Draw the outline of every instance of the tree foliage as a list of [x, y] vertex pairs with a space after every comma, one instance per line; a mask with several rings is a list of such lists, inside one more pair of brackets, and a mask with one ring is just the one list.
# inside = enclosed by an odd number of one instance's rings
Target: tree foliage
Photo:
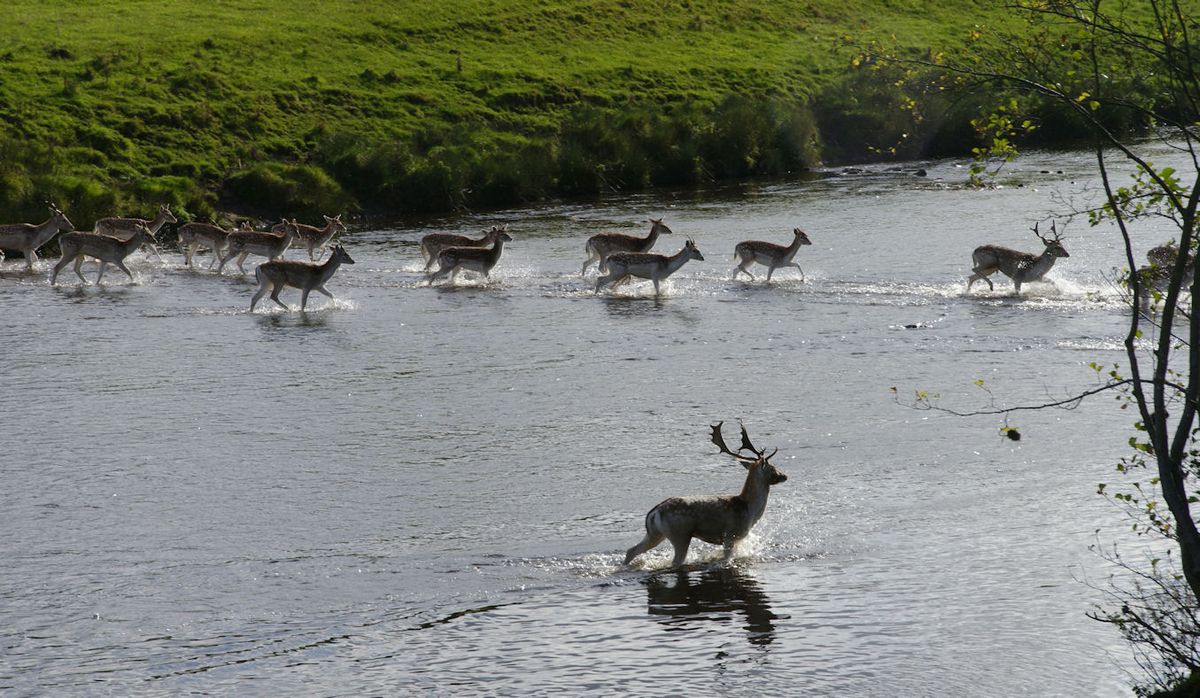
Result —
[[[991, 115], [976, 124], [988, 137], [976, 152], [975, 181], [1015, 154], [1014, 136], [1034, 130], [1074, 128], [1089, 139], [1103, 186], [1103, 200], [1093, 207], [1067, 213], [1086, 216], [1092, 225], [1112, 223], [1119, 232], [1128, 269], [1139, 269], [1132, 234], [1139, 226], [1163, 220], [1172, 223], [1174, 249], [1182, 251], [1155, 277], [1133, 272], [1128, 275], [1129, 320], [1124, 342], [1124, 366], [1096, 367], [1101, 385], [1079, 395], [1118, 389], [1136, 416], [1130, 454], [1117, 469], [1141, 479], [1121, 487], [1099, 486], [1100, 492], [1128, 510], [1136, 533], [1165, 539], [1173, 545], [1172, 553], [1137, 565], [1111, 549], [1105, 556], [1133, 573], [1133, 583], [1110, 588], [1112, 604], [1093, 616], [1116, 626], [1131, 643], [1148, 679], [1138, 693], [1166, 689], [1200, 670], [1200, 621], [1195, 610], [1200, 593], [1200, 534], [1193, 506], [1199, 501], [1200, 452], [1197, 410], [1200, 405], [1200, 322], [1193, 321], [1200, 294], [1200, 278], [1191, 273], [1200, 191], [1200, 49], [1200, 6], [1180, 0], [1021, 0], [1013, 7], [1028, 19], [1028, 30], [1015, 35], [976, 31], [971, 52], [957, 60], [900, 61], [939, 69], [948, 80], [1002, 96]], [[1145, 153], [1150, 141], [1125, 136], [1141, 127], [1176, 151], [1187, 169], [1154, 164]], [[1122, 185], [1112, 172], [1119, 165], [1134, 172], [1130, 182]]]

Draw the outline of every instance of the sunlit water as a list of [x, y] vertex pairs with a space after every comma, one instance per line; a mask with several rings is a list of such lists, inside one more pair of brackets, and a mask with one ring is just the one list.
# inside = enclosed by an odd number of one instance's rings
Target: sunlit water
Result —
[[[551, 694], [906, 695], [1123, 695], [1125, 648], [1112, 630], [1087, 619], [1110, 571], [1088, 545], [1119, 539], [1128, 522], [1095, 492], [1124, 451], [1132, 416], [1103, 396], [1076, 409], [1020, 413], [1008, 420], [1025, 436], [1018, 444], [1000, 436], [1001, 417], [965, 419], [904, 407], [916, 389], [939, 393], [943, 406], [971, 409], [1046, 401], [1095, 383], [1087, 362], [1123, 362], [1124, 300], [1110, 280], [1123, 261], [1114, 233], [1075, 221], [1064, 232], [1070, 256], [1019, 299], [1006, 279], [964, 294], [971, 249], [985, 241], [1038, 251], [1029, 225], [1093, 185], [1087, 156], [1041, 154], [1025, 158], [992, 190], [964, 190], [962, 162], [922, 163], [819, 180], [572, 203], [352, 230], [343, 240], [357, 261], [329, 282], [337, 302], [314, 294], [307, 314], [263, 306], [248, 314], [253, 277], [186, 270], [172, 251], [163, 265], [138, 255], [133, 283], [111, 269], [103, 287], [81, 287], [67, 270], [56, 289], [46, 283], [51, 260], [29, 276], [14, 259], [0, 270], [3, 490], [0, 496], [0, 693], [15, 695]], [[720, 564], [717, 549], [697, 542], [684, 572], [667, 571], [669, 544], [624, 569], [623, 550], [641, 538], [643, 513], [669, 494], [736, 493], [745, 472], [707, 442], [708, 424], [739, 419], [788, 475], [734, 566]], [[674, 229], [657, 247], [671, 252], [692, 236], [707, 259], [687, 264], [655, 300], [647, 283], [596, 296], [578, 274], [587, 235], [611, 229], [642, 233], [653, 215]], [[435, 229], [473, 233], [506, 222], [515, 239], [489, 281], [425, 288], [416, 240]], [[784, 269], [770, 285], [731, 280], [733, 243], [749, 237], [787, 242], [798, 225], [814, 240], [797, 256], [806, 276]], [[1161, 242], [1163, 231], [1141, 230], [1142, 249]]]

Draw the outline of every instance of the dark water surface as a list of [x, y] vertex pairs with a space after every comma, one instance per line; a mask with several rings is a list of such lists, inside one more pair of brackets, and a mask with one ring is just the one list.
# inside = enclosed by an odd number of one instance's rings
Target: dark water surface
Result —
[[[1018, 161], [999, 190], [962, 190], [963, 170], [953, 162], [925, 163], [928, 179], [881, 169], [827, 180], [561, 204], [348, 233], [345, 243], [357, 261], [331, 281], [336, 303], [314, 294], [309, 312], [247, 311], [251, 278], [186, 270], [173, 252], [163, 264], [138, 256], [135, 284], [110, 271], [106, 287], [48, 286], [49, 261], [30, 277], [15, 260], [0, 268], [1, 433], [0, 693], [9, 695], [596, 694], [1113, 696], [1128, 693], [1120, 638], [1086, 617], [1109, 570], [1087, 546], [1121, 536], [1127, 522], [1094, 491], [1124, 451], [1132, 417], [1103, 397], [1072, 411], [1023, 412], [1010, 420], [1025, 436], [1019, 444], [1000, 437], [1001, 418], [963, 419], [899, 407], [889, 389], [940, 392], [944, 404], [964, 409], [1058, 398], [1095, 380], [1086, 363], [1122, 361], [1123, 304], [1109, 278], [1122, 261], [1114, 233], [1075, 222], [1065, 230], [1069, 257], [1019, 299], [998, 275], [996, 292], [963, 293], [972, 248], [986, 242], [1040, 250], [1028, 226], [1089, 185], [1087, 156], [1044, 154]], [[623, 551], [641, 538], [643, 513], [668, 494], [736, 493], [744, 472], [707, 443], [707, 425], [740, 417], [788, 475], [734, 566], [717, 562], [718, 549], [696, 542], [686, 571], [667, 571], [669, 544], [623, 569]], [[647, 283], [596, 297], [578, 275], [586, 236], [605, 230], [645, 231], [652, 215], [674, 228], [657, 249], [675, 251], [691, 235], [707, 258], [684, 267], [656, 302]], [[432, 230], [476, 231], [506, 222], [514, 238], [490, 282], [426, 289], [415, 241]], [[750, 237], [786, 242], [797, 225], [815, 242], [797, 255], [808, 279], [786, 269], [769, 285], [729, 281], [733, 243]], [[1159, 242], [1158, 231], [1142, 231], [1143, 250]]]

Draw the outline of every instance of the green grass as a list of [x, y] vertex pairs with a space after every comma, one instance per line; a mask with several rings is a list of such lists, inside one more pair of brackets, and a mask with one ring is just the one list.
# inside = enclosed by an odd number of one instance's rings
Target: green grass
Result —
[[394, 212], [508, 204], [547, 196], [795, 171], [830, 155], [811, 105], [814, 99], [846, 80], [854, 48], [876, 38], [917, 53], [959, 45], [974, 24], [1012, 21], [997, 3], [981, 1], [891, 0], [886, 2], [714, 0], [667, 2], [609, 0], [412, 2], [349, 0], [304, 3], [279, 0], [5, 0], [0, 12], [0, 220], [36, 219], [46, 198], [56, 199], [80, 226], [112, 213], [150, 212], [159, 201], [171, 201], [187, 218], [209, 217], [218, 205], [260, 210], [267, 215], [313, 214], [332, 206]]

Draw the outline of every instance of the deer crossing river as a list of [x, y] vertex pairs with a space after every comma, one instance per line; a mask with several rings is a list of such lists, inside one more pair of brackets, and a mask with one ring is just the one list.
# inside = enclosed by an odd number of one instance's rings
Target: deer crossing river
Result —
[[[1087, 154], [1033, 153], [1007, 167], [996, 189], [966, 190], [964, 162], [943, 161], [870, 168], [816, 180], [649, 194], [349, 229], [341, 239], [358, 264], [342, 268], [304, 314], [264, 304], [249, 314], [254, 277], [185, 269], [175, 251], [131, 258], [135, 281], [110, 273], [103, 288], [79, 286], [71, 274], [48, 286], [49, 259], [31, 276], [16, 259], [0, 268], [1, 448], [0, 694], [17, 695], [681, 694], [776, 695], [1126, 695], [1126, 650], [1114, 631], [1089, 619], [1111, 570], [1088, 546], [1125, 540], [1128, 521], [1095, 491], [1125, 451], [1132, 420], [1108, 395], [1065, 410], [1026, 411], [1008, 418], [1024, 439], [1002, 438], [1003, 417], [961, 418], [906, 407], [918, 389], [959, 410], [1044, 402], [1096, 384], [1089, 362], [1124, 362], [1125, 300], [1112, 280], [1124, 261], [1114, 231], [1056, 218], [1066, 250], [1043, 283], [1026, 283], [1019, 299], [1001, 274], [965, 293], [973, 248], [987, 243], [1040, 252], [1031, 225], [1095, 191]], [[625, 568], [624, 551], [642, 538], [644, 513], [668, 495], [737, 493], [747, 472], [708, 441], [710, 424], [740, 420], [789, 480], [773, 488], [764, 516], [728, 566], [717, 547], [694, 541], [687, 567], [670, 572], [666, 542]], [[644, 234], [660, 216], [672, 230], [654, 249], [674, 253], [690, 236], [703, 254], [665, 282], [661, 299], [645, 281], [593, 294], [594, 268], [581, 280], [585, 238], [602, 230]], [[430, 231], [478, 232], [505, 223], [512, 238], [486, 284], [466, 272], [455, 286], [426, 287], [417, 242]], [[804, 270], [780, 269], [769, 284], [732, 276], [734, 244], [747, 238], [789, 243], [797, 226], [812, 240], [795, 257]], [[1138, 228], [1139, 254], [1164, 240], [1166, 230]]]

